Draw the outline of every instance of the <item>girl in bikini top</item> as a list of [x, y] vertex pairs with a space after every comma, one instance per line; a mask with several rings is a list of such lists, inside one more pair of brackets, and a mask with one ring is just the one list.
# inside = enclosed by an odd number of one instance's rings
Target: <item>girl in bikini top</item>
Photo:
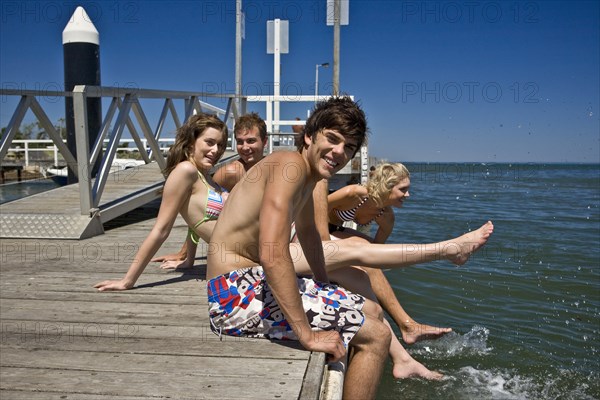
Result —
[[[176, 215], [181, 213], [184, 218], [189, 214], [189, 207], [195, 205], [184, 200], [192, 195], [197, 180], [191, 179], [195, 171], [207, 189], [203, 218], [193, 226], [197, 228], [204, 223], [216, 219], [219, 215], [223, 206], [223, 196], [208, 183], [202, 172], [207, 173], [223, 155], [228, 137], [228, 130], [226, 124], [215, 116], [199, 113], [190, 117], [177, 131], [175, 142], [171, 147], [164, 172], [167, 177], [163, 191], [163, 197], [157, 218], [151, 231], [140, 246], [125, 276], [118, 280], [107, 280], [97, 283], [94, 287], [101, 291], [110, 290], [125, 290], [133, 287], [151, 259], [166, 239], [175, 222]], [[201, 196], [194, 196], [195, 201]], [[187, 206], [188, 210], [181, 208]]]
[[378, 165], [372, 173], [366, 186], [356, 185], [351, 185], [341, 189], [329, 195], [328, 199], [329, 203], [330, 232], [340, 230], [339, 226], [348, 221], [354, 222], [361, 226], [368, 225], [375, 221], [379, 225], [373, 240], [377, 243], [384, 243], [392, 232], [395, 220], [394, 214], [392, 210], [393, 207], [402, 207], [403, 200], [409, 197], [410, 175], [404, 164], [386, 163]]
[[205, 203], [205, 208], [204, 217], [193, 226], [193, 228], [189, 228], [189, 233], [192, 241], [196, 244], [198, 244], [200, 239], [194, 230], [207, 221], [212, 221], [217, 220], [224, 206], [224, 199], [221, 192], [227, 192], [219, 186], [219, 191], [217, 191], [210, 186], [202, 173], [198, 170], [198, 176], [207, 188], [207, 195]]
[[351, 221], [356, 222], [360, 226], [364, 226], [368, 225], [374, 221], [382, 215], [384, 214], [385, 208], [381, 208], [378, 214], [366, 223], [365, 224], [361, 224], [356, 221], [355, 216], [357, 210], [370, 198], [367, 196], [360, 201], [358, 205], [351, 209], [347, 210], [342, 210], [334, 209], [333, 211], [340, 220], [344, 222]]

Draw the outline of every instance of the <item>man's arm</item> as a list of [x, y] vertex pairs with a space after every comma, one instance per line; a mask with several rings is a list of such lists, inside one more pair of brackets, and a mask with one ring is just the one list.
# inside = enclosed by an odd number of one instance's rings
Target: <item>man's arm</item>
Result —
[[231, 191], [236, 184], [241, 180], [245, 172], [243, 167], [240, 162], [236, 160], [218, 169], [215, 173], [213, 177], [213, 181], [225, 189]]
[[[334, 360], [340, 359], [345, 353], [345, 349], [339, 335], [332, 335], [331, 332], [312, 331], [298, 291], [297, 280], [289, 250], [289, 240], [292, 220], [294, 216], [294, 204], [298, 204], [299, 200], [298, 196], [302, 196], [303, 187], [307, 172], [302, 158], [298, 155], [287, 160], [282, 156], [275, 156], [270, 164], [265, 166], [269, 169], [262, 171], [265, 175], [266, 183], [261, 206], [259, 228], [259, 257], [265, 273], [267, 281], [280, 308], [302, 345], [308, 350], [325, 352], [331, 354]], [[284, 167], [295, 160], [300, 166], [300, 175], [295, 179], [286, 179]]]
[[317, 183], [313, 191], [313, 198], [314, 216], [315, 224], [322, 241], [326, 241], [330, 240], [330, 237], [328, 225], [328, 180], [324, 179]]
[[271, 162], [268, 170], [263, 169], [263, 174], [270, 174], [266, 178], [265, 189], [262, 200], [259, 224], [259, 257], [269, 285], [283, 313], [302, 343], [305, 336], [301, 334], [309, 331], [310, 327], [298, 293], [296, 275], [294, 270], [288, 242], [291, 231], [291, 225], [294, 212], [293, 207], [295, 197], [300, 196], [302, 189], [301, 181], [304, 177], [293, 181], [284, 179], [283, 166], [285, 162], [281, 157], [279, 162]]
[[[313, 204], [313, 198], [310, 198], [301, 211], [296, 221], [296, 227], [299, 242], [313, 274], [315, 280], [321, 282], [329, 282], [325, 267], [325, 262], [322, 243], [322, 236], [315, 225], [316, 219], [315, 208]], [[327, 237], [330, 235], [327, 230]], [[313, 189], [313, 197], [315, 192]]]

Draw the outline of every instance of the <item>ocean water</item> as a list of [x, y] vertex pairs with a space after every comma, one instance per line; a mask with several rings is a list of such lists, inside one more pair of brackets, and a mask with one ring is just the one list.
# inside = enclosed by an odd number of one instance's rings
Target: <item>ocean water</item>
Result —
[[526, 164], [414, 164], [406, 164], [411, 172], [411, 196], [396, 213], [396, 226], [389, 242], [402, 243], [434, 242], [450, 238], [477, 227], [489, 220], [494, 221], [495, 231], [488, 244], [461, 268], [442, 261], [386, 273], [402, 305], [415, 320], [433, 325], [453, 327], [454, 332], [441, 339], [422, 342], [406, 347], [411, 355], [429, 368], [446, 374], [443, 380], [434, 382], [417, 379], [394, 380], [391, 374], [391, 363], [386, 367], [378, 395], [378, 399], [600, 399], [600, 165]]
[[5, 203], [42, 192], [59, 187], [60, 185], [54, 182], [50, 179], [39, 179], [35, 180], [29, 180], [18, 182], [12, 182], [0, 185], [0, 204]]
[[[600, 165], [522, 164], [428, 164], [406, 163], [411, 172], [411, 196], [396, 213], [396, 226], [389, 242], [414, 243], [435, 242], [457, 236], [492, 219], [496, 228], [488, 244], [460, 268], [443, 261], [385, 272], [403, 306], [415, 320], [433, 325], [453, 327], [454, 332], [439, 340], [422, 342], [406, 347], [413, 357], [428, 367], [444, 373], [446, 378], [435, 382], [418, 379], [394, 380], [391, 374], [391, 363], [386, 366], [377, 398], [384, 399], [600, 399]], [[51, 180], [4, 185], [0, 189], [0, 203], [55, 187]]]

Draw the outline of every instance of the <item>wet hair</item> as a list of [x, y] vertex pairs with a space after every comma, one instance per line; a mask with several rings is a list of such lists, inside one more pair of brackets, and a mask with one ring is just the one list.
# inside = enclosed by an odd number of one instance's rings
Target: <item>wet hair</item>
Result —
[[266, 124], [264, 121], [257, 113], [253, 112], [239, 117], [235, 124], [234, 131], [234, 135], [235, 135], [243, 130], [250, 130], [255, 127], [258, 127], [260, 137], [263, 142], [266, 142], [267, 136], [267, 129]]
[[209, 128], [213, 128], [221, 132], [222, 136], [222, 141], [219, 147], [219, 154], [217, 159], [222, 156], [226, 148], [228, 133], [227, 125], [217, 117], [209, 114], [200, 113], [190, 117], [185, 124], [180, 127], [177, 131], [175, 143], [171, 146], [167, 160], [167, 165], [164, 172], [166, 176], [181, 162], [191, 160], [193, 148], [196, 140]]
[[307, 120], [302, 134], [296, 136], [296, 144], [298, 151], [302, 152], [302, 149], [305, 147], [304, 138], [306, 136], [312, 139], [321, 131], [325, 129], [336, 130], [346, 138], [350, 138], [355, 139], [358, 145], [354, 155], [359, 150], [366, 138], [367, 132], [367, 126], [365, 114], [358, 104], [347, 96], [341, 96], [339, 97], [332, 97], [327, 100], [317, 103], [310, 116]]
[[410, 174], [406, 166], [400, 163], [382, 163], [377, 166], [372, 173], [366, 186], [369, 197], [376, 203], [378, 207], [383, 207], [383, 203], [389, 198], [389, 195], [393, 187], [403, 180], [410, 177]]

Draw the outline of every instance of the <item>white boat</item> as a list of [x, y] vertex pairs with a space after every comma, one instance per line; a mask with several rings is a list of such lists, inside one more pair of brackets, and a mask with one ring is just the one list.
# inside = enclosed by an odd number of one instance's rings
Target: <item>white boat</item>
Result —
[[[51, 179], [58, 184], [62, 186], [67, 185], [68, 171], [68, 167], [64, 166], [65, 167], [54, 167], [48, 168], [42, 171], [45, 177]], [[127, 159], [123, 159], [115, 158], [111, 164], [110, 173], [121, 171], [127, 169], [136, 167], [145, 164], [144, 160]]]

